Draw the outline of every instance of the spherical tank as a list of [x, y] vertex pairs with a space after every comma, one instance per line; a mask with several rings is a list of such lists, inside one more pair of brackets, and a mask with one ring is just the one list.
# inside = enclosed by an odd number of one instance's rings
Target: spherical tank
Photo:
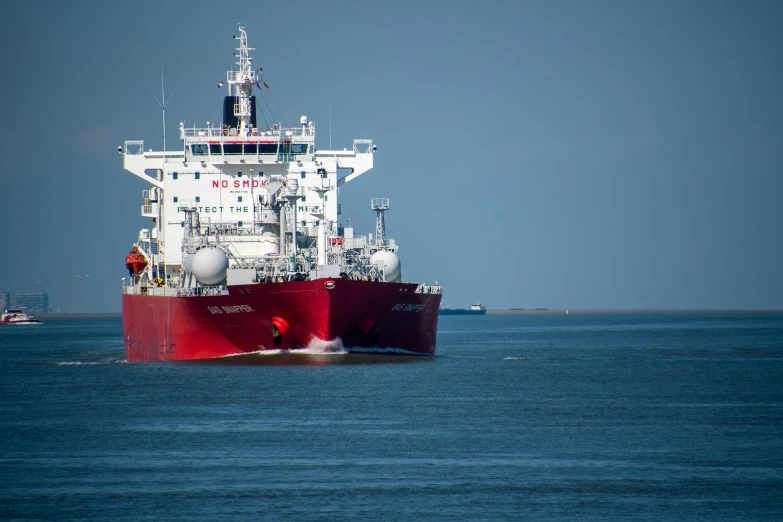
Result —
[[396, 253], [386, 250], [381, 250], [376, 252], [371, 256], [370, 260], [371, 264], [380, 265], [384, 268], [385, 278], [387, 282], [393, 282], [397, 283], [401, 282], [401, 263], [399, 258]]
[[226, 279], [228, 264], [228, 260], [226, 254], [221, 250], [217, 248], [203, 248], [196, 253], [192, 261], [192, 271], [198, 282], [202, 285], [217, 285]]
[[183, 271], [187, 276], [192, 272], [193, 260], [196, 254], [187, 252], [183, 256], [183, 260], [182, 265]]

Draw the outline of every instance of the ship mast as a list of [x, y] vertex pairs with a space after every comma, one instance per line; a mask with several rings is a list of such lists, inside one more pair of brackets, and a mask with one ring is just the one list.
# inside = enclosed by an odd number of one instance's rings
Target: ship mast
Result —
[[384, 212], [390, 208], [388, 198], [371, 198], [371, 209], [377, 212], [376, 219], [376, 240], [375, 242], [376, 246], [386, 246], [387, 241], [386, 236], [386, 232]]
[[[246, 29], [238, 25], [240, 36], [233, 39], [239, 39], [239, 46], [235, 55], [239, 57], [236, 63], [239, 67], [239, 71], [227, 71], [227, 82], [229, 86], [229, 96], [233, 97], [233, 113], [240, 136], [247, 136], [249, 127], [254, 124], [252, 107], [253, 103], [252, 87], [257, 81], [255, 72], [252, 67], [252, 59], [248, 53], [256, 48], [248, 47]], [[227, 103], [226, 109], [230, 108]]]
[[[174, 90], [166, 101], [164, 83], [163, 69], [161, 66], [161, 98], [160, 100], [152, 93], [162, 110], [162, 123], [163, 151], [165, 154], [166, 148], [166, 127], [165, 110], [168, 103], [174, 95]], [[161, 225], [163, 212], [162, 205], [158, 205], [157, 218], [153, 218], [154, 227], [152, 231], [153, 239], [156, 241], [162, 239], [162, 229]], [[154, 251], [150, 247], [150, 253], [152, 257], [156, 273], [160, 274], [160, 255], [163, 253], [160, 248], [160, 245], [156, 245], [156, 250]], [[151, 193], [155, 196], [150, 200], [156, 202], [161, 201], [163, 197], [163, 188], [153, 188]], [[157, 169], [157, 180], [163, 182], [163, 169]], [[167, 280], [167, 267], [164, 262], [163, 269], [163, 280]]]

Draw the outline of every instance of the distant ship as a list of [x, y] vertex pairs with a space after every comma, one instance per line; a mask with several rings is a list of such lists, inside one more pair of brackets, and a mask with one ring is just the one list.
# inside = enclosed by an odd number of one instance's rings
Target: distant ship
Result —
[[239, 27], [236, 69], [227, 72], [225, 83], [222, 124], [202, 127], [179, 125], [181, 145], [174, 150], [152, 151], [141, 141], [127, 141], [119, 148], [125, 169], [153, 186], [143, 192], [142, 216], [153, 219], [151, 228], [143, 228], [124, 261], [129, 275], [122, 289], [123, 327], [128, 362], [203, 359], [269, 351], [294, 350], [333, 341], [351, 351], [432, 355], [435, 351], [441, 286], [403, 281], [397, 242], [386, 236], [384, 212], [390, 208], [388, 198], [372, 198], [371, 207], [376, 213], [376, 234], [356, 235], [352, 227], [339, 225], [338, 189], [372, 168], [376, 148], [370, 139], [354, 139], [352, 147], [335, 150], [315, 149], [315, 124], [302, 115], [299, 125], [287, 128], [259, 123], [254, 89], [262, 89], [261, 69], [252, 68], [245, 28]]
[[41, 324], [40, 320], [34, 316], [26, 313], [21, 309], [7, 309], [0, 317], [0, 324]]
[[486, 307], [477, 302], [468, 309], [451, 309], [441, 308], [439, 311], [439, 315], [486, 315]]

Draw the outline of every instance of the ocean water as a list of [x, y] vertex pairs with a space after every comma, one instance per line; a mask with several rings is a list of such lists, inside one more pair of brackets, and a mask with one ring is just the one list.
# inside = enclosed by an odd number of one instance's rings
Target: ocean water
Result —
[[563, 520], [783, 520], [783, 313], [673, 313], [558, 314], [440, 318], [437, 357], [329, 354], [259, 356], [250, 361], [130, 364], [125, 361], [119, 318], [49, 319], [45, 325], [0, 327], [0, 518], [16, 520]]

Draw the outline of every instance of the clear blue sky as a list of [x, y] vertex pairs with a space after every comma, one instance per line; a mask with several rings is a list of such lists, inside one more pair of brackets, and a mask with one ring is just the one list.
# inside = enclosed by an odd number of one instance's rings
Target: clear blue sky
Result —
[[178, 146], [177, 125], [219, 120], [222, 92], [215, 89], [231, 62], [237, 21], [247, 27], [257, 65], [263, 67], [273, 112], [285, 124], [295, 124], [304, 113], [317, 123], [319, 149], [328, 147], [328, 106], [333, 105], [333, 146], [350, 147], [352, 138], [372, 138], [378, 146], [374, 169], [341, 190], [343, 213], [362, 234], [374, 228], [370, 197], [390, 197], [387, 230], [400, 244], [405, 279], [443, 283], [447, 306], [462, 307], [479, 300], [491, 308], [783, 308], [783, 30], [783, 3], [703, 1], [371, 2], [254, 2], [13, 2], [0, 21], [2, 53], [0, 219], [3, 228], [0, 291], [33, 291], [37, 279], [57, 310], [72, 311], [75, 274], [91, 274], [80, 283], [80, 311], [119, 311], [124, 257], [146, 220], [138, 216], [144, 183], [123, 171], [116, 147], [128, 139], [144, 139], [148, 147], [161, 148], [161, 114], [151, 92], [159, 96], [161, 66], [172, 98], [167, 117], [170, 148]]

